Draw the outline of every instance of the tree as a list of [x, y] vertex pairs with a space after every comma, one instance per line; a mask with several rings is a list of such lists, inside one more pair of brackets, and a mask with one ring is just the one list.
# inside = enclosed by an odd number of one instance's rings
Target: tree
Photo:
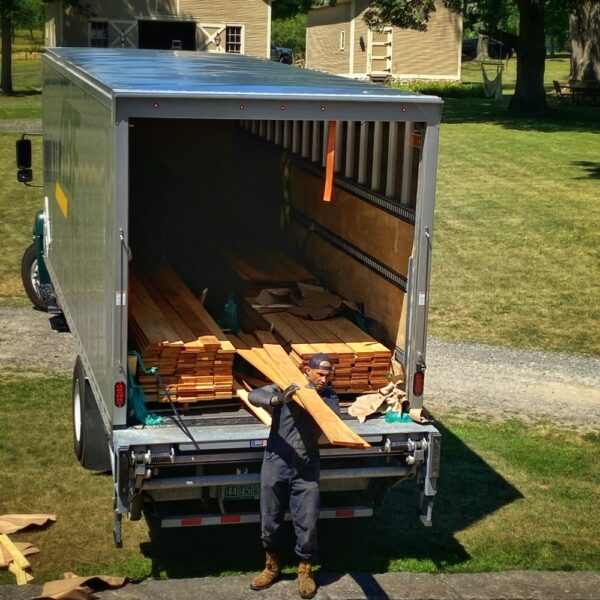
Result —
[[572, 47], [570, 79], [581, 80], [600, 82], [600, 0], [583, 0], [577, 4], [569, 19]]
[[10, 0], [0, 0], [0, 17], [1, 39], [1, 47], [2, 57], [1, 66], [0, 89], [1, 93], [9, 94], [13, 94], [11, 62], [12, 40], [12, 13], [14, 9], [14, 2]]
[[[555, 16], [559, 13], [566, 15], [582, 4], [592, 4], [597, 5], [600, 0], [444, 0], [445, 5], [463, 13], [464, 18], [470, 21], [477, 20], [481, 25], [482, 32], [508, 43], [517, 51], [517, 78], [515, 92], [509, 104], [509, 111], [530, 113], [543, 111], [548, 108], [544, 86], [545, 54], [545, 10]], [[387, 22], [400, 27], [408, 27], [421, 30], [425, 29], [431, 13], [435, 8], [432, 0], [370, 0], [369, 9], [365, 18], [372, 27], [380, 26]], [[518, 30], [516, 34], [506, 30], [507, 16], [513, 4], [518, 12]]]
[[[42, 2], [47, 2], [52, 0], [0, 0], [1, 53], [2, 53], [0, 84], [0, 93], [9, 94], [13, 94], [12, 77], [12, 30], [13, 24], [19, 23], [21, 19], [25, 19], [25, 22], [31, 23], [37, 13], [41, 17], [41, 12]], [[81, 0], [64, 0], [64, 5], [70, 7], [84, 14], [89, 14], [89, 10]]]
[[12, 20], [15, 27], [21, 29], [28, 29], [30, 33], [33, 40], [33, 29], [39, 29], [43, 26], [44, 18], [44, 10], [42, 2], [39, 0], [20, 0], [17, 4]]

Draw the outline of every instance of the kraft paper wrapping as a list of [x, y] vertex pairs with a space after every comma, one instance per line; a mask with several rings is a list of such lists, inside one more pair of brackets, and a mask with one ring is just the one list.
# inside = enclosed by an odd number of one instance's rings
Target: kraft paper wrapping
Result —
[[52, 514], [6, 514], [0, 516], [0, 534], [10, 534], [30, 526], [33, 525], [42, 526], [49, 522], [53, 522], [56, 521], [56, 515]]
[[43, 585], [42, 595], [33, 600], [87, 600], [91, 598], [93, 593], [105, 589], [113, 589], [121, 587], [126, 584], [126, 578], [102, 575], [96, 576], [80, 577], [73, 573], [65, 573], [64, 579], [47, 582]]

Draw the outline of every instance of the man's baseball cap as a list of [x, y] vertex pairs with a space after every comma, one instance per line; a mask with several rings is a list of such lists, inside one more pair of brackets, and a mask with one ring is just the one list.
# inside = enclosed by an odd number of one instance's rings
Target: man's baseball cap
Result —
[[[313, 368], [327, 370], [332, 370], [333, 361], [327, 354], [323, 353], [318, 353], [310, 357], [308, 363], [308, 367]], [[329, 365], [321, 365], [325, 362], [329, 363]]]

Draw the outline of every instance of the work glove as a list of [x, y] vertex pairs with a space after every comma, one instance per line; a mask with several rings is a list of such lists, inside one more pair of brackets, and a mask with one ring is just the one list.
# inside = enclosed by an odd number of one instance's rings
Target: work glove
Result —
[[292, 399], [293, 394], [301, 388], [297, 384], [293, 383], [282, 391], [275, 395], [271, 399], [271, 406], [275, 406], [289, 403]]

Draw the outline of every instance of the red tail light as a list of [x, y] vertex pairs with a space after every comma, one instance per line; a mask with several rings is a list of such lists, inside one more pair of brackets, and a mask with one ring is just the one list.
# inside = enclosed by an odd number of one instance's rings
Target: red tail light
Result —
[[413, 381], [413, 396], [422, 396], [424, 389], [424, 376], [425, 374], [423, 370], [419, 370], [414, 374]]
[[115, 384], [114, 401], [116, 407], [121, 408], [125, 406], [126, 402], [126, 386], [124, 382], [120, 381]]

